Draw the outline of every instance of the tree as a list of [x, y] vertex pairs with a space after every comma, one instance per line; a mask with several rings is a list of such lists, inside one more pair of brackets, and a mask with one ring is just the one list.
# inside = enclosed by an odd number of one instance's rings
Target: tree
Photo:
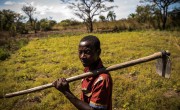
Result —
[[5, 10], [5, 9], [1, 11], [0, 10], [1, 24], [1, 30], [4, 30], [9, 31], [10, 28], [14, 22], [15, 17], [16, 13], [10, 10]]
[[[29, 21], [31, 25], [31, 28], [32, 26], [35, 31], [36, 34], [35, 23], [36, 23], [34, 18], [33, 17], [34, 13], [35, 15], [36, 9], [36, 8], [31, 5], [25, 5], [22, 7], [22, 11], [29, 17]], [[33, 26], [33, 22], [34, 20], [34, 24]]]
[[136, 15], [135, 13], [132, 13], [128, 15], [128, 19], [135, 19]]
[[69, 3], [70, 4], [69, 8], [73, 10], [74, 10], [74, 14], [84, 21], [84, 22], [86, 25], [88, 32], [93, 32], [93, 22], [94, 16], [100, 15], [101, 13], [106, 12], [113, 8], [115, 6], [106, 6], [105, 3], [109, 2], [113, 2], [113, 0], [74, 0], [76, 1], [72, 0], [60, 0], [65, 3]]
[[106, 20], [105, 16], [101, 15], [99, 17], [100, 21], [104, 22]]
[[116, 18], [116, 13], [115, 15], [114, 11], [109, 11], [107, 15], [107, 19], [111, 20], [109, 21], [114, 21]]
[[60, 23], [60, 25], [65, 26], [63, 27], [69, 26], [73, 26], [81, 24], [81, 23], [77, 21], [74, 19], [65, 19], [67, 20], [62, 20]]
[[22, 21], [26, 18], [18, 13], [13, 12], [15, 11], [9, 10], [5, 10], [5, 9], [1, 11], [0, 12], [0, 30], [3, 31], [9, 31], [9, 33], [13, 33], [12, 37], [13, 36], [17, 33], [15, 32], [19, 32], [24, 29], [22, 28], [23, 24]]
[[25, 23], [22, 22], [24, 21], [26, 17], [18, 13], [15, 14], [15, 19], [14, 19], [16, 27], [17, 32], [23, 33], [27, 33], [24, 31], [28, 31], [25, 29]]
[[180, 7], [178, 8], [173, 9], [170, 13], [169, 11], [169, 17], [171, 21], [170, 24], [174, 27], [180, 27]]
[[152, 10], [153, 7], [149, 5], [145, 5], [147, 6], [137, 6], [136, 11], [137, 15], [136, 16], [138, 22], [141, 23], [149, 23], [153, 16], [153, 8]]
[[46, 18], [47, 19], [42, 19], [38, 22], [40, 22], [40, 30], [44, 31], [48, 31], [53, 29], [52, 28], [56, 23], [57, 22], [53, 20], [49, 20]]
[[157, 6], [159, 9], [161, 15], [162, 25], [162, 26], [163, 31], [166, 27], [166, 25], [168, 14], [168, 9], [170, 5], [180, 2], [180, 0], [141, 0], [143, 1], [151, 3]]

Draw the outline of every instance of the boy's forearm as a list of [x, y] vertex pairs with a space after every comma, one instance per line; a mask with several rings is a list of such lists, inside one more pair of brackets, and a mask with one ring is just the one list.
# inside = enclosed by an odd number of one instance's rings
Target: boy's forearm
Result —
[[74, 97], [74, 93], [73, 95], [71, 91], [66, 91], [64, 92], [63, 93], [68, 100], [78, 109], [81, 110], [93, 110], [93, 108], [92, 108], [86, 103], [80, 100], [75, 96]]

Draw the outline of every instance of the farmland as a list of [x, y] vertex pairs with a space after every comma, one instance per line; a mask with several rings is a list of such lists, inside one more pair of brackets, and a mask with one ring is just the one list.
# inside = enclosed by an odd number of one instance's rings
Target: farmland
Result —
[[[167, 79], [161, 77], [156, 74], [155, 61], [141, 64], [131, 67], [111, 72], [113, 83], [113, 110], [125, 109], [162, 110], [178, 110], [180, 107], [180, 78], [179, 73], [180, 63], [180, 32], [174, 31], [135, 31], [133, 32], [122, 32], [118, 33], [94, 34], [100, 39], [102, 48], [101, 57], [106, 67], [116, 64], [146, 56], [164, 50], [169, 50], [171, 54], [172, 65], [171, 78]], [[51, 35], [48, 37], [36, 37], [30, 40], [28, 44], [15, 52], [7, 59], [3, 61], [0, 61], [0, 94], [3, 95], [3, 94], [17, 91], [53, 82], [58, 78], [63, 77], [67, 78], [73, 76], [83, 73], [83, 67], [78, 57], [78, 44], [80, 39], [87, 34], [83, 34], [79, 35], [73, 35], [61, 37], [57, 35]], [[3, 110], [15, 109], [22, 110], [48, 110], [52, 109], [65, 110], [71, 110], [75, 109], [74, 107], [60, 92], [53, 88], [49, 88], [38, 92], [6, 99], [0, 99], [0, 109]], [[81, 91], [80, 84], [80, 80], [75, 82], [70, 83], [70, 89], [78, 98]]]

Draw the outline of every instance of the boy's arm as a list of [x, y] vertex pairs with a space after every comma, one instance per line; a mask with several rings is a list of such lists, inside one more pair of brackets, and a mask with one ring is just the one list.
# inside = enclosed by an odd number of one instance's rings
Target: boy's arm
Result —
[[54, 82], [53, 83], [54, 87], [64, 94], [65, 96], [77, 109], [82, 110], [92, 110], [94, 109], [90, 107], [89, 104], [86, 103], [80, 100], [75, 96], [74, 95], [70, 90], [69, 87], [69, 85], [65, 78], [61, 78], [59, 79]]

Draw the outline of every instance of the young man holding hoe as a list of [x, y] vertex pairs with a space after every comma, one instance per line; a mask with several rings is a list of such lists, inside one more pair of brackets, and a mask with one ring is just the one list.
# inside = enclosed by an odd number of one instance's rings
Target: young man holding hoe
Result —
[[[102, 73], [95, 76], [88, 77], [83, 79], [82, 82], [81, 86], [82, 90], [81, 95], [81, 100], [79, 99], [70, 91], [68, 82], [67, 82], [65, 78], [61, 78], [57, 80], [53, 83], [54, 87], [64, 94], [65, 96], [77, 109], [82, 110], [112, 110], [112, 81], [111, 77], [109, 73]], [[84, 72], [87, 72], [99, 69], [104, 67], [100, 58], [101, 51], [99, 39], [95, 36], [89, 35], [90, 36], [86, 36], [80, 40], [78, 51], [79, 51], [79, 57], [84, 67], [85, 67]]]

